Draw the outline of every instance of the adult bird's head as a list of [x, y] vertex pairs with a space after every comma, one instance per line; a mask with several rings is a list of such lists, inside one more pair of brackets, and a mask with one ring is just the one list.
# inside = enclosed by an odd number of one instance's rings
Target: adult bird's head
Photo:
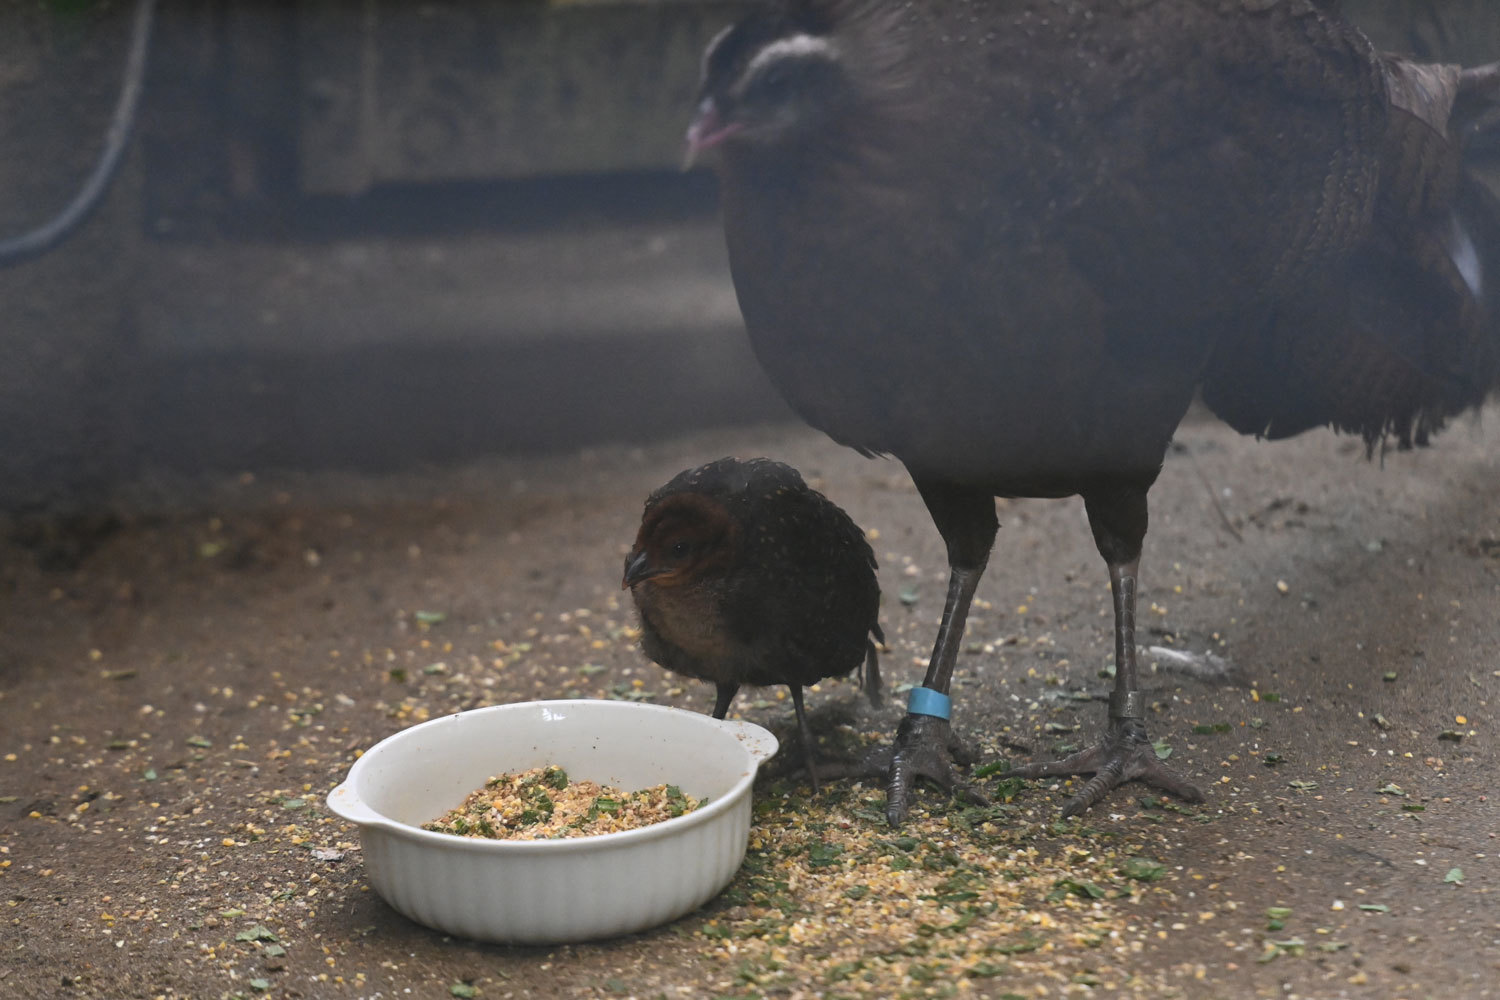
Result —
[[729, 28], [710, 45], [704, 59], [704, 78], [696, 111], [687, 133], [689, 165], [705, 152], [728, 142], [772, 147], [818, 131], [849, 96], [850, 84], [834, 39], [790, 28], [780, 35], [770, 35], [754, 20]]
[[850, 38], [844, 29], [862, 20], [851, 12], [857, 5], [847, 2], [802, 0], [755, 12], [715, 37], [704, 53], [701, 85], [695, 114], [687, 133], [687, 166], [691, 166], [703, 153], [721, 146], [769, 148], [825, 133], [833, 119], [855, 99], [860, 91], [859, 68], [845, 47]]
[[664, 497], [646, 511], [632, 550], [625, 560], [621, 589], [630, 589], [647, 582], [660, 587], [671, 587], [694, 583], [732, 566], [738, 547], [739, 527], [722, 501], [701, 494], [685, 492]]

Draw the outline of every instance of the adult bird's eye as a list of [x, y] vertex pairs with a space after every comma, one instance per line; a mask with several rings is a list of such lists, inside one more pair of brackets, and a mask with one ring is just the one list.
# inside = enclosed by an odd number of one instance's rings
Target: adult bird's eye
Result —
[[688, 555], [691, 547], [687, 541], [676, 541], [670, 548], [671, 555], [676, 558], [682, 558]]

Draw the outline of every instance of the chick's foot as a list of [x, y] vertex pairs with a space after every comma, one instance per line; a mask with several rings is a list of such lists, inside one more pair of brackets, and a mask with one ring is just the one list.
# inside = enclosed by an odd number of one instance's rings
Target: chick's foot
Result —
[[1092, 774], [1081, 790], [1063, 806], [1062, 815], [1068, 817], [1079, 814], [1098, 802], [1112, 789], [1134, 780], [1142, 781], [1190, 803], [1202, 802], [1205, 798], [1199, 789], [1170, 770], [1158, 757], [1141, 720], [1130, 718], [1111, 718], [1108, 731], [1099, 744], [1060, 760], [1031, 764], [1012, 769], [1006, 776], [1031, 779]]

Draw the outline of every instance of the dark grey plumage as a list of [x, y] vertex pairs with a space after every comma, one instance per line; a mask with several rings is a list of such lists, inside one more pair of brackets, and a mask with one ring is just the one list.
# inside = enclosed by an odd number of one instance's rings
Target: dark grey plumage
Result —
[[[946, 540], [952, 572], [948, 601], [925, 685], [946, 691], [971, 598], [996, 534], [993, 496], [1082, 497], [1116, 593], [1117, 685], [1104, 742], [1061, 765], [1033, 765], [1025, 774], [1097, 773], [1065, 811], [1082, 810], [1119, 782], [1140, 777], [1190, 799], [1200, 795], [1151, 754], [1136, 678], [1133, 628], [1136, 575], [1147, 522], [1146, 497], [1175, 428], [1196, 393], [1239, 431], [1280, 438], [1320, 424], [1399, 444], [1422, 443], [1452, 415], [1480, 403], [1496, 382], [1500, 335], [1488, 295], [1500, 278], [1500, 229], [1490, 196], [1463, 166], [1464, 130], [1494, 117], [1495, 71], [1419, 65], [1379, 53], [1328, 4], [1302, 0], [1165, 0], [1104, 4], [1082, 0], [781, 0], [752, 13], [711, 45], [689, 147], [718, 171], [734, 280], [754, 350], [774, 383], [802, 416], [843, 444], [903, 461]], [[898, 734], [891, 767], [889, 817], [899, 822], [915, 775], [953, 784], [947, 721], [909, 714]]]

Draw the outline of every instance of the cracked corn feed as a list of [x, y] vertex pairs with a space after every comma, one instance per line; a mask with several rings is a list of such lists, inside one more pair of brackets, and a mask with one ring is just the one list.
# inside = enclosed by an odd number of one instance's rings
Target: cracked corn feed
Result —
[[571, 781], [563, 768], [552, 766], [492, 777], [457, 807], [422, 827], [426, 830], [476, 838], [522, 840], [557, 839], [608, 834], [656, 824], [694, 810], [703, 802], [685, 794], [676, 785], [662, 784], [629, 793], [590, 781]]

